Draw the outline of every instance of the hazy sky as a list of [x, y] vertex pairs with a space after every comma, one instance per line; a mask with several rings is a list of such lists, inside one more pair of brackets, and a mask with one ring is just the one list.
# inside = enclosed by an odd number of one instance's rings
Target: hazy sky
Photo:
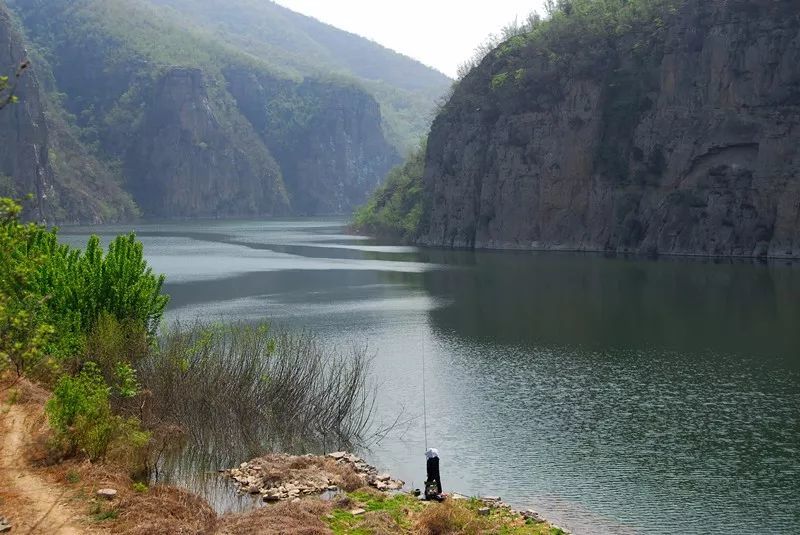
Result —
[[478, 44], [482, 42], [490, 33], [494, 33], [518, 16], [521, 21], [533, 10], [542, 11], [543, 0], [484, 0], [480, 1], [434, 0], [275, 0], [280, 4], [300, 13], [312, 16], [322, 21], [373, 40], [387, 47], [412, 57], [449, 75], [454, 78], [458, 66], [469, 58]]

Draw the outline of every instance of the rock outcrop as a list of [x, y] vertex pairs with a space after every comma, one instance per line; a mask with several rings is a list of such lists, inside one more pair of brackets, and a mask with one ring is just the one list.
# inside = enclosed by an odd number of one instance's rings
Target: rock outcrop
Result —
[[661, 254], [800, 257], [800, 11], [795, 0], [730, 0], [723, 2], [688, 0], [661, 21], [666, 28], [643, 37], [648, 28], [622, 35], [611, 44], [606, 55], [593, 59], [597, 49], [580, 45], [577, 37], [561, 58], [546, 57], [531, 45], [512, 50], [507, 42], [486, 58], [461, 83], [433, 125], [428, 144], [424, 181], [427, 204], [420, 243], [456, 247], [585, 250]]
[[266, 75], [232, 68], [226, 74], [229, 89], [245, 117], [252, 123], [279, 163], [294, 212], [303, 215], [348, 213], [364, 202], [369, 194], [375, 190], [390, 168], [399, 162], [399, 156], [386, 140], [381, 125], [381, 112], [375, 99], [360, 88], [342, 83], [307, 79], [298, 85]]
[[[52, 72], [40, 55], [30, 56], [25, 38], [17, 22], [5, 6], [0, 4], [0, 74], [10, 77], [18, 103], [6, 106], [0, 113], [0, 195], [24, 199], [30, 194], [31, 199], [23, 202], [25, 218], [55, 224], [78, 222], [106, 223], [134, 217], [138, 212], [129, 195], [122, 190], [118, 176], [79, 141], [75, 130], [66, 123], [66, 116], [57, 99], [49, 98], [46, 83], [52, 79]], [[27, 68], [19, 70], [23, 62]]]
[[0, 113], [0, 175], [0, 195], [12, 195], [17, 196], [33, 194], [32, 206], [28, 206], [30, 217], [40, 220], [46, 219], [49, 213], [48, 198], [53, 196], [52, 175], [48, 160], [48, 132], [40, 90], [38, 77], [32, 69], [28, 69], [16, 80], [15, 75], [22, 63], [29, 61], [22, 37], [14, 27], [10, 15], [4, 6], [0, 6], [0, 74], [10, 77], [11, 83], [15, 85], [15, 95], [20, 99], [18, 104], [9, 106]]
[[242, 120], [232, 104], [226, 103], [223, 96], [212, 97], [204, 73], [200, 69], [175, 67], [166, 71], [155, 84], [145, 102], [143, 118], [134, 143], [126, 154], [126, 175], [130, 189], [146, 215], [161, 217], [222, 217], [285, 214], [288, 210], [288, 202], [283, 186], [280, 170], [269, 152], [247, 122]]

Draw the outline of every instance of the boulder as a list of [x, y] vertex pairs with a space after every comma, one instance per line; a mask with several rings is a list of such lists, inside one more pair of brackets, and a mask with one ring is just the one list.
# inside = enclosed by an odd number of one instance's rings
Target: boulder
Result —
[[110, 488], [102, 488], [104, 489], [99, 489], [96, 493], [97, 496], [108, 500], [111, 500], [115, 498], [117, 494], [117, 490]]
[[490, 512], [490, 509], [487, 507], [483, 507], [478, 509], [478, 515], [481, 516], [489, 516]]

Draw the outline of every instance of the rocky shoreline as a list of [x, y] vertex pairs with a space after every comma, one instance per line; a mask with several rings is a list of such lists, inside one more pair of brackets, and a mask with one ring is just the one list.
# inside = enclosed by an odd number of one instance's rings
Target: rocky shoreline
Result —
[[[221, 471], [224, 476], [230, 478], [236, 485], [240, 494], [260, 495], [263, 502], [298, 502], [304, 497], [351, 491], [364, 487], [370, 487], [380, 492], [397, 493], [403, 491], [405, 483], [401, 480], [393, 478], [387, 473], [380, 473], [377, 468], [354, 454], [341, 451], [322, 456], [309, 454], [298, 456], [282, 454], [272, 454], [241, 463], [239, 467]], [[478, 513], [487, 516], [495, 509], [502, 509], [512, 516], [517, 516], [526, 521], [538, 523], [548, 523], [536, 510], [517, 511], [497, 496], [470, 497], [457, 493], [447, 495], [450, 500], [477, 500], [480, 505]], [[563, 528], [549, 524], [564, 533], [570, 533]]]
[[368, 486], [381, 491], [400, 491], [404, 486], [404, 482], [393, 478], [388, 474], [379, 473], [376, 468], [354, 454], [345, 452], [335, 452], [324, 456], [310, 455], [295, 456], [274, 454], [241, 463], [239, 467], [223, 471], [224, 475], [236, 483], [241, 494], [261, 495], [264, 501], [290, 501], [305, 496], [322, 494], [327, 491], [354, 490], [360, 487]]

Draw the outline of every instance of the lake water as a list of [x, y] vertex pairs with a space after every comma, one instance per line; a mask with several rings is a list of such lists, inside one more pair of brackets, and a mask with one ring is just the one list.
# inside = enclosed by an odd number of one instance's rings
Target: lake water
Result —
[[[294, 220], [290, 221], [178, 223], [136, 226], [152, 266], [169, 277], [166, 290], [172, 297], [167, 319], [268, 319], [283, 326], [309, 328], [334, 344], [367, 342], [374, 355], [374, 376], [379, 386], [378, 421], [389, 422], [401, 414], [403, 423], [366, 455], [375, 464], [419, 488], [424, 478], [425, 440], [422, 413], [422, 368], [425, 357], [428, 444], [441, 449], [444, 490], [472, 494], [498, 495], [519, 508], [532, 508], [577, 533], [800, 533], [800, 266], [784, 263], [759, 264], [670, 259], [656, 261], [577, 254], [445, 251], [388, 246], [345, 234], [340, 220]], [[65, 242], [85, 243], [86, 229], [62, 230]], [[105, 236], [131, 229], [102, 227], [92, 230]]]

